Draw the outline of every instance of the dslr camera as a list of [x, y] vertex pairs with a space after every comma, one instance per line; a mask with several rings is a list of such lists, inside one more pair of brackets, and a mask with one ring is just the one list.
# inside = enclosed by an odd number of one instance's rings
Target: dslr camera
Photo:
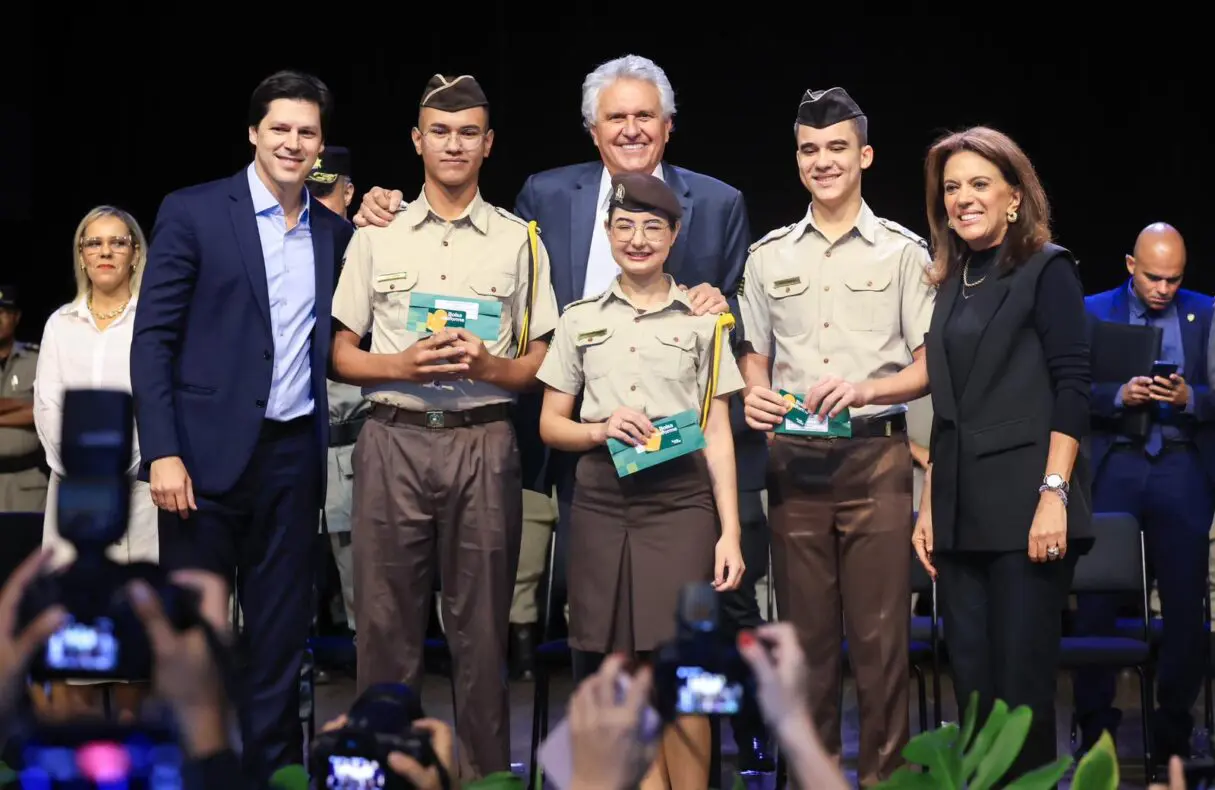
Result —
[[670, 721], [680, 716], [700, 715], [733, 717], [744, 713], [758, 715], [754, 676], [750, 667], [741, 656], [731, 635], [722, 632], [719, 627], [718, 594], [707, 582], [686, 585], [681, 592], [677, 614], [677, 636], [655, 650], [653, 662], [654, 707], [664, 720]]
[[26, 591], [17, 614], [22, 629], [53, 605], [61, 605], [68, 611], [66, 621], [31, 662], [30, 673], [35, 682], [61, 678], [100, 680], [149, 680], [152, 676], [152, 654], [144, 627], [132, 608], [125, 587], [135, 578], [147, 582], [160, 597], [167, 616], [177, 629], [186, 630], [200, 622], [198, 595], [195, 591], [172, 584], [158, 565], [147, 563], [119, 564], [107, 556], [106, 550], [126, 533], [130, 508], [131, 481], [128, 471], [131, 462], [134, 426], [132, 395], [117, 390], [69, 390], [64, 395], [60, 454], [65, 472], [57, 490], [57, 521], [59, 534], [76, 548], [77, 557], [72, 564], [35, 580]]
[[[413, 722], [425, 717], [420, 701], [407, 685], [397, 683], [383, 683], [370, 686], [355, 701], [347, 714], [347, 722], [344, 728], [316, 735], [312, 749], [310, 772], [318, 787], [336, 790], [412, 790], [414, 784], [388, 767], [388, 755], [395, 751], [410, 757], [423, 767], [441, 766], [433, 749], [429, 731], [412, 728]], [[444, 787], [449, 785], [444, 773]]]

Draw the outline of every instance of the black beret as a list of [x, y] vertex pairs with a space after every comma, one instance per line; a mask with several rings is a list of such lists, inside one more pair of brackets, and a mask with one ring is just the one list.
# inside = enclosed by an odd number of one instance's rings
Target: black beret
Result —
[[798, 109], [797, 123], [815, 128], [822, 129], [863, 115], [862, 110], [843, 88], [835, 87], [822, 91], [806, 90]]
[[14, 309], [18, 308], [18, 291], [16, 286], [8, 284], [0, 284], [0, 308], [7, 308]]
[[330, 184], [335, 182], [338, 176], [352, 176], [350, 151], [346, 147], [326, 145], [324, 151], [318, 157], [311, 172], [307, 177], [308, 181], [324, 184]]
[[447, 112], [455, 112], [479, 106], [488, 106], [488, 100], [475, 78], [470, 75], [463, 75], [455, 77], [446, 77], [441, 74], [435, 74], [427, 83], [420, 102], [420, 107], [427, 107]]
[[682, 209], [674, 192], [664, 181], [650, 174], [636, 173], [622, 173], [612, 178], [609, 208], [620, 208], [627, 211], [652, 212], [665, 215], [672, 223], [682, 217]]

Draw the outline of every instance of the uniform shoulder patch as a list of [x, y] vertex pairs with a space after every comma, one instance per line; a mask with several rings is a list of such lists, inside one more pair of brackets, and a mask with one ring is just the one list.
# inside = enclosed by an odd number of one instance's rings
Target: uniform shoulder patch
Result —
[[764, 245], [783, 237], [787, 235], [795, 228], [798, 223], [793, 223], [786, 226], [775, 229], [769, 232], [760, 239], [748, 247], [748, 254], [752, 253], [756, 250]]
[[925, 239], [909, 229], [894, 221], [881, 217], [877, 217], [877, 222], [884, 227], [893, 232], [903, 236], [908, 239], [927, 249], [929, 245]]

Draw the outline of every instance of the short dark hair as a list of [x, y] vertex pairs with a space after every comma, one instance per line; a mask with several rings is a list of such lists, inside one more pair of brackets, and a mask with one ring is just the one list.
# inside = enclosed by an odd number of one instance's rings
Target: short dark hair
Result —
[[[852, 123], [858, 142], [858, 147], [862, 148], [868, 145], [868, 120], [866, 115], [861, 115], [850, 119]], [[795, 120], [793, 124], [793, 130], [796, 138], [798, 133], [798, 129], [802, 124]]]
[[322, 139], [326, 136], [332, 105], [332, 95], [328, 87], [318, 78], [312, 75], [292, 70], [282, 70], [264, 79], [255, 89], [250, 97], [249, 114], [249, 126], [256, 128], [268, 113], [269, 105], [276, 99], [286, 99], [310, 102], [316, 104], [320, 111]]

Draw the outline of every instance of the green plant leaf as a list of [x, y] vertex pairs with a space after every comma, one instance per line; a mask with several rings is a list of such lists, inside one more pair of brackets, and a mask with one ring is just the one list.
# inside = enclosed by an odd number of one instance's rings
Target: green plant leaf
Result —
[[1118, 787], [1120, 776], [1115, 744], [1108, 731], [1104, 731], [1096, 744], [1087, 752], [1078, 765], [1072, 784], [1073, 790], [1114, 790]]
[[918, 772], [909, 767], [905, 766], [900, 768], [886, 780], [876, 786], [874, 790], [935, 790], [940, 786], [937, 781], [937, 777], [931, 774]]
[[983, 759], [990, 749], [1000, 731], [1003, 727], [1008, 716], [1008, 706], [1003, 700], [996, 699], [993, 704], [992, 709], [984, 725], [975, 737], [973, 742], [965, 753], [962, 760], [961, 785], [967, 785], [978, 769]]
[[303, 765], [293, 764], [279, 768], [272, 776], [270, 782], [270, 787], [276, 790], [309, 790], [309, 777]]
[[908, 762], [925, 767], [934, 780], [934, 786], [946, 790], [957, 790], [961, 787], [960, 778], [961, 759], [955, 751], [955, 745], [958, 734], [957, 724], [947, 724], [938, 729], [918, 734], [902, 749], [902, 755]]
[[522, 779], [509, 771], [502, 771], [487, 775], [475, 781], [463, 783], [463, 787], [467, 790], [523, 790], [525, 785]]
[[982, 757], [973, 782], [968, 786], [973, 790], [987, 790], [996, 784], [1008, 770], [1016, 759], [1026, 739], [1033, 715], [1032, 710], [1023, 704], [1007, 715], [987, 754]]
[[[1060, 758], [1055, 762], [1039, 768], [1023, 775], [1007, 786], [1005, 790], [1054, 790], [1073, 763], [1073, 759], [1069, 754]], [[1072, 787], [1079, 790], [1079, 786], [1073, 783]]]
[[955, 752], [960, 760], [965, 751], [969, 747], [974, 734], [977, 721], [978, 705], [979, 697], [978, 692], [972, 692], [969, 697], [968, 704], [962, 720], [962, 730], [955, 746]]

